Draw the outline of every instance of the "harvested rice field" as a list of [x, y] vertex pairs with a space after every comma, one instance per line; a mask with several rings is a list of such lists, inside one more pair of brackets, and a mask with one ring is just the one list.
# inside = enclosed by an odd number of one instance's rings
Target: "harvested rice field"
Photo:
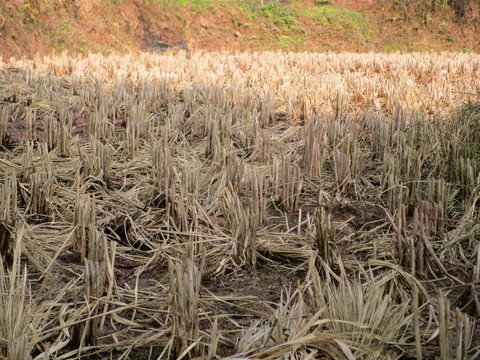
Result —
[[405, 54], [181, 53], [165, 55], [56, 57], [0, 62], [0, 359], [436, 359], [474, 359], [480, 357], [480, 60], [479, 54]]

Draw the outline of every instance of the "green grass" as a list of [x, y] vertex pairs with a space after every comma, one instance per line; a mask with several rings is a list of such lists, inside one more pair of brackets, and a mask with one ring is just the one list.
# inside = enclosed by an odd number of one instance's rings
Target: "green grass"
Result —
[[306, 16], [312, 19], [318, 24], [325, 26], [333, 25], [337, 23], [343, 24], [343, 26], [349, 26], [358, 28], [363, 29], [372, 26], [372, 21], [363, 15], [358, 12], [347, 10], [349, 9], [339, 8], [334, 7], [327, 5], [323, 6], [313, 7], [305, 11], [305, 16]]
[[251, 20], [256, 19], [258, 15], [256, 6], [255, 5], [252, 1], [244, 1], [230, 0], [231, 5], [238, 7], [242, 16], [244, 16]]
[[[313, 21], [317, 26], [326, 27], [340, 36], [344, 35], [348, 37], [350, 42], [357, 43], [363, 43], [374, 35], [374, 22], [361, 13], [342, 8], [335, 7], [324, 1], [315, 6], [304, 9], [300, 9], [288, 6], [278, 2], [266, 2], [262, 5], [260, 2], [253, 0], [227, 0], [230, 5], [240, 10], [240, 15], [250, 20], [263, 21], [271, 33], [270, 42], [283, 49], [290, 48], [297, 48], [305, 42], [303, 24]], [[236, 27], [239, 23], [237, 17], [231, 17]]]
[[166, 4], [170, 4], [175, 3], [179, 5], [187, 8], [192, 6], [195, 7], [207, 9], [207, 8], [211, 8], [215, 6], [220, 6], [220, 4], [216, 4], [211, 0], [155, 0], [150, 0], [149, 2], [151, 3], [156, 2]]
[[263, 5], [253, 0], [229, 0], [228, 2], [230, 5], [239, 9], [242, 16], [246, 17], [251, 20], [261, 17], [270, 20], [271, 23], [278, 25], [284, 25], [293, 26], [297, 25], [299, 15], [297, 10], [277, 2], [268, 2]]
[[368, 40], [374, 35], [374, 24], [372, 20], [360, 13], [343, 8], [339, 8], [328, 5], [313, 7], [305, 10], [301, 15], [311, 19], [318, 25], [330, 28], [330, 29], [338, 31], [345, 31], [347, 35], [353, 35], [356, 33], [362, 34], [363, 40]]
[[76, 42], [73, 46], [75, 51], [82, 53], [88, 52], [88, 42], [85, 38], [84, 34], [77, 27], [72, 24], [73, 20], [68, 18], [59, 21], [56, 27], [47, 31], [46, 34], [56, 53], [61, 52], [70, 46], [70, 43], [65, 39], [70, 39], [75, 38]]
[[295, 37], [289, 38], [283, 38], [283, 37], [276, 39], [275, 43], [281, 48], [284, 50], [291, 49], [297, 49], [301, 48], [305, 41], [305, 37], [299, 36]]
[[271, 2], [260, 8], [259, 12], [263, 16], [271, 20], [274, 24], [281, 25], [288, 25], [290, 26], [298, 24], [296, 18], [298, 17], [298, 13], [295, 9], [287, 7], [281, 4], [275, 2]]

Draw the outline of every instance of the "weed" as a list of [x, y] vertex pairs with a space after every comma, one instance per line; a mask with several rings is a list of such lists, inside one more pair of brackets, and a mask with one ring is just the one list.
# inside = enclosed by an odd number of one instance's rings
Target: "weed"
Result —
[[363, 35], [363, 39], [366, 40], [370, 39], [374, 33], [373, 22], [364, 15], [357, 12], [325, 5], [312, 8], [305, 11], [304, 15], [313, 20], [316, 24], [333, 29], [337, 31], [346, 31], [352, 33], [359, 32]]
[[235, 15], [232, 14], [231, 18], [232, 22], [233, 23], [235, 28], [237, 28], [239, 26], [238, 21], [235, 16]]
[[260, 8], [259, 12], [263, 16], [272, 20], [274, 24], [293, 26], [297, 24], [296, 18], [298, 14], [294, 9], [285, 6], [277, 2], [271, 2]]
[[162, 3], [166, 5], [174, 3], [179, 5], [183, 7], [195, 7], [205, 9], [212, 8], [214, 7], [214, 3], [210, 0], [149, 0], [152, 2], [158, 2]]
[[36, 19], [39, 13], [38, 10], [34, 8], [29, 0], [25, 0], [23, 1], [22, 2], [22, 16], [25, 23], [32, 22]]
[[253, 2], [249, 1], [241, 1], [238, 5], [236, 4], [240, 10], [242, 16], [244, 16], [251, 20], [253, 20], [257, 18], [259, 12], [257, 8]]

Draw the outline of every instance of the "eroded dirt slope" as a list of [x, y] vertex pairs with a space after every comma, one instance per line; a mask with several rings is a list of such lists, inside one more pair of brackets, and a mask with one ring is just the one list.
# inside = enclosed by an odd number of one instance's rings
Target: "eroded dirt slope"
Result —
[[234, 50], [351, 51], [355, 52], [378, 51], [386, 52], [399, 51], [476, 51], [480, 50], [479, 9], [477, 0], [473, 0], [463, 9], [454, 9], [446, 5], [419, 5], [427, 2], [407, 0], [397, 1], [346, 0], [324, 1], [316, 0], [277, 2], [249, 0], [159, 0], [154, 1], [128, 0], [84, 0], [47, 2], [43, 0], [0, 0], [0, 54], [3, 58], [40, 55], [65, 51], [81, 53], [94, 52], [136, 53], [143, 50], [161, 52], [171, 48], [190, 50]]

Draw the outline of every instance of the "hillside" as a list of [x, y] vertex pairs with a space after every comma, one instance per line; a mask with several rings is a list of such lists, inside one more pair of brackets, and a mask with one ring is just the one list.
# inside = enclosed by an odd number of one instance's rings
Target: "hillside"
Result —
[[172, 47], [191, 50], [260, 50], [324, 51], [377, 52], [446, 50], [467, 52], [480, 50], [479, 0], [459, 1], [382, 0], [378, 1], [366, 0], [316, 0], [276, 2], [265, 0], [77, 0], [50, 1], [42, 0], [0, 0], [0, 54], [3, 58], [60, 53], [66, 50], [73, 53], [99, 52], [105, 54], [112, 53], [136, 53], [142, 51], [153, 51], [162, 52]]

